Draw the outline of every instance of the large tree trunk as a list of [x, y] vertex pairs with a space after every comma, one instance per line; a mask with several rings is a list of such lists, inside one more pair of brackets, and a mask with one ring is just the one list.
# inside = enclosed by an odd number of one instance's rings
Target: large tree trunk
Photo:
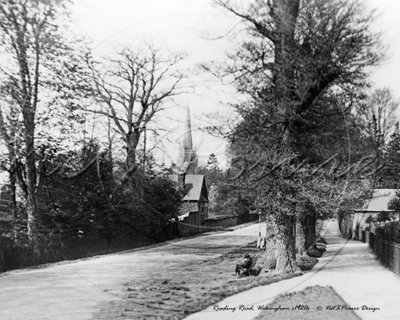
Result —
[[264, 268], [270, 270], [274, 270], [276, 266], [275, 248], [275, 235], [276, 225], [274, 222], [274, 218], [270, 216], [267, 216], [266, 221], [266, 248], [265, 257]]
[[314, 214], [310, 214], [307, 218], [308, 221], [305, 227], [306, 227], [306, 242], [307, 250], [313, 245], [316, 243], [316, 226], [317, 222], [316, 215]]
[[31, 243], [34, 240], [36, 231], [35, 224], [35, 220], [38, 209], [37, 191], [36, 180], [35, 154], [34, 145], [34, 134], [35, 130], [34, 119], [32, 115], [25, 116], [26, 121], [25, 126], [26, 130], [25, 139], [26, 160], [25, 167], [26, 178], [25, 176], [26, 190], [26, 199], [27, 221], [28, 239]]
[[298, 257], [306, 255], [309, 248], [315, 243], [316, 239], [316, 218], [314, 214], [310, 213], [305, 213], [296, 219], [296, 256]]
[[10, 173], [9, 178], [10, 182], [11, 196], [12, 205], [14, 214], [14, 219], [16, 219], [17, 218], [16, 213], [16, 209], [17, 203], [16, 198], [17, 200], [16, 191], [16, 177], [15, 173]]
[[[18, 210], [17, 209], [17, 185], [16, 187], [17, 182], [15, 169], [13, 168], [13, 164], [11, 164], [11, 167], [9, 175], [10, 184], [11, 196], [11, 204], [14, 223], [13, 224], [13, 235], [14, 239], [16, 239], [18, 234], [17, 231], [18, 227], [16, 222], [20, 219]], [[10, 162], [13, 163], [13, 161]]]
[[290, 147], [289, 120], [295, 109], [296, 94], [295, 75], [293, 67], [293, 45], [297, 18], [299, 11], [299, 0], [280, 0], [278, 1], [273, 1], [272, 16], [276, 25], [275, 33], [273, 41], [274, 45], [274, 49], [275, 69], [274, 73], [275, 83], [275, 100], [277, 111], [281, 118], [282, 123], [281, 136], [282, 142]]
[[305, 256], [307, 253], [306, 238], [305, 231], [301, 222], [301, 218], [297, 218], [296, 221], [296, 257], [299, 258], [297, 257]]
[[[273, 41], [275, 49], [274, 55], [275, 61], [275, 70], [274, 74], [275, 82], [275, 95], [277, 111], [280, 114], [283, 125], [281, 134], [282, 142], [289, 147], [290, 139], [288, 127], [289, 123], [288, 120], [294, 109], [295, 97], [295, 81], [294, 70], [292, 66], [293, 54], [291, 50], [294, 39], [296, 22], [299, 11], [299, 0], [281, 0], [279, 1], [273, 1], [271, 16], [273, 17], [276, 27]], [[273, 215], [275, 231], [275, 258], [276, 262], [275, 271], [277, 273], [294, 272], [298, 271], [295, 252], [295, 220], [294, 216], [289, 216], [278, 212]]]
[[271, 224], [274, 231], [274, 237], [275, 243], [274, 250], [267, 248], [266, 257], [266, 262], [273, 266], [273, 263], [275, 263], [275, 273], [293, 273], [299, 270], [298, 269], [296, 261], [295, 250], [295, 221], [294, 216], [290, 216], [283, 214], [277, 213], [271, 217], [272, 222]]
[[37, 212], [38, 206], [37, 200], [35, 196], [29, 193], [26, 205], [27, 221], [27, 229], [28, 239], [30, 243], [33, 243], [35, 238], [36, 238], [36, 229], [35, 220]]
[[128, 179], [133, 175], [137, 168], [136, 157], [136, 150], [139, 142], [140, 134], [139, 129], [134, 129], [134, 130], [130, 132], [127, 136], [127, 157], [126, 159], [127, 171], [126, 175]]
[[297, 18], [299, 11], [299, 0], [281, 0], [279, 1], [274, 1], [273, 10], [273, 15], [276, 25], [276, 30], [274, 42], [275, 52], [274, 51], [276, 69], [275, 67], [275, 81], [276, 90], [275, 94], [280, 109], [285, 113], [290, 111], [288, 105], [292, 105], [294, 103], [295, 91], [295, 79], [293, 65], [293, 45]]

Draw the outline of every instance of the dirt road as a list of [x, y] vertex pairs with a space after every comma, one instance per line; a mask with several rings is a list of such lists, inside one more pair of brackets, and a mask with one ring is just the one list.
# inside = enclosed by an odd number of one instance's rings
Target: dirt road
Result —
[[[139, 294], [136, 299], [129, 301], [133, 308], [147, 299], [134, 290], [142, 291], [154, 289], [154, 299], [160, 301], [160, 293], [158, 289], [161, 284], [173, 281], [183, 284], [189, 281], [196, 281], [196, 275], [203, 272], [198, 266], [205, 261], [210, 261], [219, 257], [223, 254], [239, 248], [250, 242], [257, 240], [258, 232], [258, 224], [238, 230], [204, 235], [194, 238], [183, 240], [144, 250], [134, 250], [67, 263], [55, 264], [44, 267], [13, 271], [0, 275], [0, 320], [22, 320], [69, 319], [80, 320], [96, 318], [110, 319], [110, 315], [103, 314], [104, 310], [110, 310], [114, 304], [116, 313], [113, 319], [127, 319], [127, 308], [120, 310], [121, 304], [131, 290], [133, 294]], [[169, 299], [167, 294], [176, 294], [175, 299], [193, 299], [187, 293], [185, 287], [181, 285], [181, 296], [176, 295], [177, 291], [165, 292], [161, 299]], [[191, 279], [185, 279], [180, 275], [186, 270]], [[204, 288], [204, 294], [209, 294], [208, 289]]]

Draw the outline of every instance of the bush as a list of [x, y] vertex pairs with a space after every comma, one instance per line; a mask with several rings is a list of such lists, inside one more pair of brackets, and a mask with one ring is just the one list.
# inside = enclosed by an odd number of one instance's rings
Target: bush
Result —
[[308, 254], [310, 257], [314, 257], [318, 258], [321, 257], [324, 252], [325, 251], [318, 250], [317, 248], [313, 247], [308, 250]]
[[322, 243], [327, 244], [326, 240], [321, 237], [319, 237], [316, 241], [316, 243]]
[[326, 247], [325, 243], [320, 242], [316, 242], [308, 251], [308, 255], [311, 257], [313, 257], [317, 258], [321, 257], [324, 252], [326, 251]]
[[366, 224], [370, 224], [371, 222], [375, 222], [375, 220], [370, 214], [365, 221]]
[[375, 234], [377, 238], [384, 239], [384, 228], [380, 226], [377, 226], [375, 229]]
[[400, 243], [400, 221], [394, 221], [396, 222], [391, 222], [384, 225], [386, 226], [380, 226], [376, 227], [375, 231], [376, 237], [380, 238], [380, 239], [392, 242], [399, 243]]
[[301, 257], [297, 260], [297, 264], [302, 271], [306, 271], [310, 270], [319, 262], [317, 258], [309, 257]]
[[380, 222], [391, 221], [390, 213], [386, 211], [383, 211], [379, 213], [377, 217], [376, 221]]

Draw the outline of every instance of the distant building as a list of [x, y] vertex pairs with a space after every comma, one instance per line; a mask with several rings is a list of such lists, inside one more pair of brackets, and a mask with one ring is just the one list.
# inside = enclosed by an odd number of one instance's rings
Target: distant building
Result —
[[351, 232], [354, 238], [360, 238], [361, 233], [369, 224], [365, 223], [368, 217], [375, 218], [377, 217], [379, 213], [387, 212], [388, 213], [393, 213], [393, 211], [388, 209], [388, 205], [391, 200], [396, 196], [396, 192], [400, 189], [374, 189], [370, 198], [366, 202], [362, 208], [358, 208], [354, 209], [352, 214], [345, 217], [344, 218], [341, 223], [345, 233]]
[[178, 172], [171, 177], [185, 193], [180, 214], [178, 218], [178, 228], [180, 236], [186, 236], [209, 231], [221, 230], [228, 227], [237, 225], [237, 217], [227, 216], [228, 217], [210, 218], [208, 212], [209, 201], [205, 175], [196, 174], [197, 164], [197, 156], [193, 145], [189, 107], [186, 110], [186, 117], [184, 125], [184, 132], [179, 147], [179, 157], [175, 171]]
[[190, 115], [189, 107], [186, 108], [186, 116], [184, 126], [184, 132], [181, 140], [179, 144], [179, 157], [177, 163], [178, 175], [174, 177], [178, 184], [178, 187], [184, 190], [185, 194], [179, 217], [179, 230], [181, 235], [188, 235], [202, 232], [202, 225], [208, 216], [208, 193], [205, 181], [205, 175], [194, 175], [197, 164], [197, 157], [193, 146]]
[[183, 199], [183, 203], [181, 209], [181, 213], [179, 217], [179, 228], [181, 235], [188, 235], [203, 232], [203, 226], [205, 221], [208, 217], [208, 194], [205, 181], [205, 175], [186, 175], [183, 182], [184, 189], [186, 194]]

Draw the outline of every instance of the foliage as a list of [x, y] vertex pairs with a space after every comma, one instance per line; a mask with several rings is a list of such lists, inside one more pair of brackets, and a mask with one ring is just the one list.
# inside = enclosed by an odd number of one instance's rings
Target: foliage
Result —
[[395, 197], [390, 200], [388, 204], [388, 208], [389, 210], [393, 210], [395, 214], [400, 214], [400, 191], [396, 191]]
[[84, 53], [78, 58], [75, 49], [79, 40], [66, 38], [69, 0], [62, 0], [51, 2], [43, 0], [27, 1], [19, 1], [5, 0], [0, 3], [1, 57], [4, 62], [0, 70], [1, 102], [0, 123], [1, 137], [8, 149], [8, 158], [2, 161], [10, 175], [10, 181], [14, 186], [17, 182], [22, 191], [28, 217], [27, 223], [29, 239], [33, 240], [36, 232], [35, 221], [38, 211], [38, 195], [43, 185], [43, 163], [55, 153], [59, 153], [61, 148], [75, 143], [68, 138], [77, 135], [76, 124], [82, 124], [82, 116], [73, 112], [83, 96], [81, 92], [87, 89], [86, 79], [80, 77], [86, 72], [78, 67]]
[[309, 248], [307, 252], [310, 257], [314, 257], [317, 258], [321, 257], [326, 250], [318, 248], [317, 246], [312, 246], [314, 247]]
[[310, 270], [319, 262], [317, 258], [302, 256], [297, 261], [297, 263], [301, 271], [306, 271]]
[[[366, 77], [367, 68], [378, 63], [383, 57], [379, 36], [371, 31], [371, 23], [373, 16], [361, 1], [346, 2], [342, 0], [326, 1], [313, 0], [302, 2], [296, 0], [268, 3], [256, 0], [241, 6], [225, 0], [215, 1], [231, 12], [242, 18], [248, 31], [249, 36], [238, 49], [236, 53], [230, 55], [230, 62], [226, 67], [219, 68], [229, 75], [234, 75], [239, 92], [248, 93], [253, 108], [259, 108], [258, 116], [259, 122], [285, 128], [281, 132], [295, 139], [304, 131], [303, 127], [316, 126], [322, 117], [315, 117], [315, 111], [325, 117], [336, 114], [336, 119], [340, 120], [341, 109], [346, 110], [354, 99], [356, 88], [364, 86]], [[333, 108], [331, 101], [339, 101], [340, 108]], [[249, 102], [241, 108], [249, 108]], [[287, 40], [282, 44], [281, 39]]]
[[366, 224], [370, 224], [371, 222], [375, 222], [375, 220], [370, 214], [365, 221]]
[[108, 158], [100, 155], [96, 145], [87, 145], [82, 152], [81, 160], [84, 165], [94, 157], [98, 159], [96, 163], [88, 168], [85, 172], [72, 178], [68, 178], [63, 174], [57, 173], [46, 179], [46, 185], [45, 192], [41, 194], [41, 223], [45, 237], [58, 239], [95, 238], [106, 239], [109, 243], [125, 238], [133, 240], [138, 234], [151, 240], [165, 239], [171, 236], [169, 223], [171, 219], [176, 217], [179, 209], [181, 196], [169, 180], [158, 177], [152, 179], [142, 178], [141, 184], [144, 191], [143, 195], [134, 191], [128, 186], [120, 183], [114, 176], [112, 164]]
[[[377, 65], [383, 58], [379, 35], [370, 30], [374, 14], [367, 9], [361, 1], [355, 0], [349, 2], [344, 0], [324, 1], [317, 0], [301, 1], [297, 0], [271, 1], [254, 0], [245, 4], [227, 0], [215, 0], [217, 4], [242, 19], [247, 36], [239, 45], [237, 51], [228, 55], [229, 61], [216, 68], [205, 66], [217, 75], [233, 77], [238, 92], [246, 94], [248, 100], [235, 106], [241, 120], [230, 135], [232, 161], [229, 178], [238, 190], [258, 208], [275, 219], [277, 239], [276, 259], [281, 261], [278, 271], [293, 271], [294, 259], [293, 225], [294, 217], [311, 216], [327, 217], [339, 210], [347, 210], [354, 194], [346, 196], [348, 185], [355, 189], [362, 189], [356, 179], [353, 164], [361, 162], [371, 149], [367, 140], [363, 138], [362, 127], [354, 112], [358, 106], [354, 101], [360, 97], [366, 85], [368, 67]], [[360, 146], [350, 157], [349, 146], [353, 144]]]
[[395, 132], [391, 135], [390, 140], [385, 149], [383, 157], [384, 165], [381, 171], [380, 176], [380, 184], [387, 188], [398, 188], [398, 182], [400, 179], [400, 133], [398, 127]]
[[214, 173], [215, 172], [217, 173], [221, 171], [221, 170], [219, 167], [218, 159], [217, 158], [214, 153], [211, 153], [207, 162], [206, 167], [206, 168], [210, 174]]
[[381, 239], [384, 240], [397, 243], [400, 243], [400, 222], [398, 221], [393, 221], [395, 222], [390, 222], [385, 224], [384, 226], [380, 226], [376, 227], [375, 232], [376, 236]]
[[161, 236], [166, 239], [171, 236], [169, 228], [172, 219], [177, 217], [181, 203], [182, 195], [180, 191], [176, 189], [174, 183], [168, 179], [160, 177], [157, 177], [149, 181], [146, 181], [144, 185], [144, 194], [143, 199], [136, 199], [136, 203], [133, 204], [139, 219], [139, 226], [142, 222], [142, 227], [147, 234], [151, 234], [156, 237]]
[[[109, 198], [113, 196], [113, 190], [116, 186], [112, 180], [110, 164], [103, 160], [106, 159], [98, 158], [97, 165], [93, 165], [83, 174], [73, 178], [67, 178], [63, 173], [57, 172], [46, 179], [46, 184], [40, 198], [40, 206], [42, 210], [40, 218], [40, 222], [45, 232], [45, 237], [60, 237], [63, 239], [72, 239], [81, 237], [92, 236], [98, 234], [110, 239], [115, 231], [115, 222], [117, 218], [108, 202]], [[82, 152], [80, 159], [82, 164], [87, 164], [98, 151], [97, 146], [89, 145]], [[107, 223], [111, 228], [106, 228]]]
[[236, 188], [238, 187], [230, 181], [227, 176], [219, 167], [218, 160], [216, 156], [212, 153], [209, 158], [206, 166], [198, 168], [196, 171], [197, 174], [202, 174], [206, 175], [206, 181], [209, 194], [209, 214], [216, 216], [238, 216], [238, 224], [248, 222], [252, 219], [250, 215], [251, 207], [254, 200], [249, 197]]
[[380, 211], [376, 218], [376, 221], [379, 222], [384, 222], [393, 220], [390, 218], [392, 218], [390, 213], [386, 211], [382, 211], [381, 213]]
[[[367, 139], [363, 130], [363, 124], [359, 116], [355, 115], [360, 106], [364, 98], [363, 94], [354, 89], [346, 88], [343, 90], [327, 90], [321, 99], [315, 102], [309, 109], [296, 123], [295, 147], [300, 156], [312, 163], [321, 164], [330, 159], [330, 165], [336, 164], [337, 166], [349, 165], [356, 162], [373, 153], [373, 147], [371, 141]], [[340, 171], [333, 173], [340, 176]]]
[[396, 114], [399, 103], [395, 100], [391, 91], [387, 88], [374, 90], [361, 106], [358, 110], [359, 117], [363, 124], [363, 128], [368, 139], [370, 139], [373, 150], [377, 160], [376, 165], [375, 179], [378, 179], [378, 185], [385, 186], [385, 182], [380, 176], [380, 168], [383, 162], [384, 151], [391, 133], [394, 131], [397, 122], [398, 122]]

